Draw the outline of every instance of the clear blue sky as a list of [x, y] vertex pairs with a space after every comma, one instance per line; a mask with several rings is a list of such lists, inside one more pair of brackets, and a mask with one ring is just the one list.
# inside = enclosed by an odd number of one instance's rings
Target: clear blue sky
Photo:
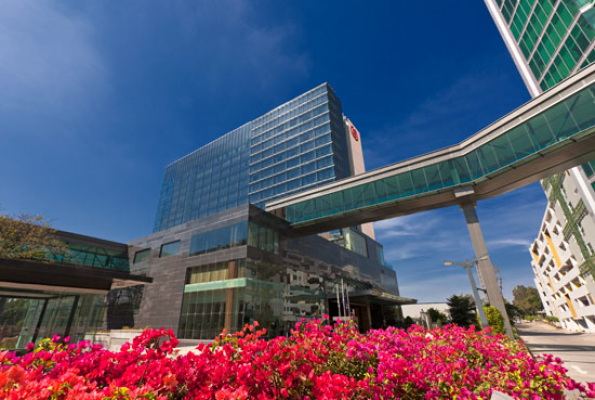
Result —
[[[40, 213], [52, 220], [56, 228], [123, 242], [151, 233], [164, 166], [170, 162], [324, 81], [330, 82], [343, 103], [344, 111], [361, 131], [368, 168], [375, 168], [458, 142], [527, 101], [528, 94], [482, 0], [476, 0], [454, 8], [450, 2], [344, 1], [165, 1], [89, 2], [85, 1], [4, 0], [0, 20], [0, 204], [4, 213]], [[385, 246], [388, 261], [397, 268], [402, 294], [424, 301], [443, 301], [448, 295], [469, 291], [464, 271], [442, 266], [442, 260], [474, 257], [461, 212], [456, 207], [377, 223], [378, 238]], [[507, 298], [514, 285], [533, 283], [527, 247], [537, 234], [547, 199], [536, 184], [510, 194], [480, 203], [478, 208], [494, 263], [502, 269]]]

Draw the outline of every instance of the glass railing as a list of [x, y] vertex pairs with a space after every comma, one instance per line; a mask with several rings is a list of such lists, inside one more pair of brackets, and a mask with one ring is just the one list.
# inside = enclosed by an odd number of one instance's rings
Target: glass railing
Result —
[[526, 159], [587, 129], [595, 126], [595, 85], [589, 85], [579, 92], [518, 125], [472, 151], [461, 156], [401, 173], [290, 205], [286, 207], [286, 219], [293, 224], [326, 217], [358, 209], [416, 196], [423, 195], [488, 178], [501, 172], [503, 168], [519, 166], [528, 160]]

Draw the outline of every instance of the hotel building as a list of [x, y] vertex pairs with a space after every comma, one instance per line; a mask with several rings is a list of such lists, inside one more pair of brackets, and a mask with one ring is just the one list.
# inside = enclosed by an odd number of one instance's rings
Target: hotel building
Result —
[[129, 243], [133, 273], [151, 276], [155, 283], [145, 287], [138, 313], [133, 317], [135, 326], [171, 326], [181, 339], [211, 339], [224, 329], [231, 332], [256, 319], [272, 336], [284, 334], [301, 318], [354, 315], [362, 331], [395, 322], [397, 305], [416, 301], [400, 297], [395, 271], [385, 263], [382, 245], [375, 241], [372, 223], [306, 237], [293, 237], [289, 223], [262, 210], [267, 202], [365, 172], [360, 133], [343, 114], [341, 104], [331, 87], [325, 83], [249, 122], [167, 166], [161, 190], [153, 234]]

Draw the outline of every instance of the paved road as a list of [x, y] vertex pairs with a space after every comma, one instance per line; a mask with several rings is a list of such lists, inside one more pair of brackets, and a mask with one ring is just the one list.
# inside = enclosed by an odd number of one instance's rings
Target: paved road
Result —
[[569, 332], [543, 323], [532, 322], [534, 323], [516, 324], [517, 329], [519, 334], [527, 346], [535, 356], [542, 354], [551, 354], [562, 359], [568, 371], [568, 375], [574, 379], [582, 383], [591, 382], [595, 382], [595, 334]]

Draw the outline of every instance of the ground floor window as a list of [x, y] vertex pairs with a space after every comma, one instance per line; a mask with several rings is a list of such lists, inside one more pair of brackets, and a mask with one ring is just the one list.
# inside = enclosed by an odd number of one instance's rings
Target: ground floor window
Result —
[[21, 349], [26, 347], [28, 343], [33, 342], [56, 335], [63, 337], [70, 336], [73, 341], [88, 339], [100, 328], [105, 319], [105, 295], [34, 292], [36, 293], [0, 297], [0, 348]]

